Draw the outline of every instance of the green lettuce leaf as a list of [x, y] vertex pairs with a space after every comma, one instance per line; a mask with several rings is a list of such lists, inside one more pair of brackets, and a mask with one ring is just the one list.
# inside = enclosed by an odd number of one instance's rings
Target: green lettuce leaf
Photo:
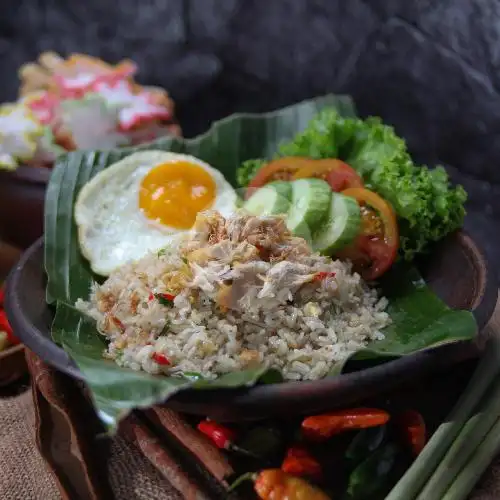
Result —
[[238, 185], [243, 186], [247, 186], [253, 178], [257, 172], [266, 162], [265, 160], [261, 159], [249, 159], [251, 160], [244, 161], [238, 169], [236, 173], [236, 178]]
[[[92, 282], [99, 278], [92, 274], [86, 261], [80, 253], [73, 215], [74, 204], [79, 190], [90, 178], [133, 151], [149, 149], [159, 149], [195, 155], [220, 170], [232, 184], [236, 185], [236, 168], [248, 159], [269, 157], [285, 142], [289, 142], [297, 133], [306, 129], [308, 123], [320, 110], [335, 107], [349, 115], [353, 115], [353, 108], [348, 98], [327, 96], [263, 115], [236, 115], [215, 124], [206, 134], [191, 140], [167, 138], [139, 148], [107, 151], [73, 152], [58, 159], [48, 187], [45, 208], [45, 266], [48, 280], [47, 301], [56, 305], [56, 313], [52, 328], [53, 339], [65, 349], [74, 360], [84, 375], [101, 418], [111, 429], [115, 429], [118, 421], [134, 408], [147, 406], [167, 401], [174, 394], [191, 388], [198, 390], [215, 387], [245, 387], [260, 383], [279, 383], [283, 379], [276, 370], [257, 369], [227, 374], [214, 381], [201, 380], [192, 374], [174, 377], [155, 376], [121, 368], [113, 362], [102, 358], [105, 340], [97, 331], [93, 320], [75, 309], [74, 304], [78, 298], [87, 298]], [[477, 330], [472, 313], [465, 311], [452, 311], [432, 293], [412, 269], [400, 268], [382, 280], [382, 293], [390, 299], [389, 309], [393, 322], [386, 331], [386, 339], [352, 356], [353, 363], [360, 358], [376, 363], [448, 342], [472, 338]], [[338, 371], [349, 370], [350, 361], [338, 367]]]

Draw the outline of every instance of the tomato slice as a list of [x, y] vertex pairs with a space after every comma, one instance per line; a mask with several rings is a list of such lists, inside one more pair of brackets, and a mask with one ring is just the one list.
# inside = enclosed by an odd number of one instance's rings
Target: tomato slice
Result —
[[333, 191], [340, 192], [348, 188], [359, 187], [363, 187], [363, 180], [354, 169], [344, 162], [338, 159], [327, 159], [313, 160], [311, 159], [309, 164], [301, 168], [293, 175], [293, 179], [308, 178], [320, 178], [326, 181], [331, 187]]
[[365, 279], [370, 280], [376, 279], [385, 273], [391, 266], [396, 258], [399, 245], [399, 233], [396, 215], [392, 206], [377, 194], [365, 188], [350, 188], [343, 191], [342, 194], [355, 198], [360, 206], [362, 215], [362, 232], [351, 246], [342, 251], [340, 256], [352, 260], [355, 267]]
[[320, 178], [328, 182], [333, 191], [340, 192], [348, 188], [363, 187], [363, 180], [355, 170], [343, 161], [336, 159], [314, 159], [302, 157], [283, 157], [269, 163], [260, 169], [250, 183], [246, 192], [245, 198], [247, 199], [256, 189], [261, 187], [270, 182], [278, 180], [292, 180], [306, 178]]
[[245, 194], [246, 200], [258, 188], [259, 188], [270, 182], [278, 180], [291, 180], [293, 176], [298, 170], [311, 162], [311, 158], [299, 157], [282, 157], [269, 163], [258, 170], [258, 171], [252, 180], [249, 184]]

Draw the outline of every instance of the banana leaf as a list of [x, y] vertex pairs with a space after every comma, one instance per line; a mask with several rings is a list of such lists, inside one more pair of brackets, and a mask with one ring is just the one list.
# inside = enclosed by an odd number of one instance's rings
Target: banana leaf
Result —
[[[254, 158], [272, 157], [280, 144], [291, 139], [296, 133], [303, 130], [312, 117], [325, 107], [336, 107], [344, 116], [355, 116], [353, 103], [348, 97], [328, 95], [262, 115], [237, 114], [215, 123], [209, 131], [194, 139], [165, 138], [141, 147], [103, 151], [79, 151], [60, 157], [54, 168], [47, 191], [45, 209], [45, 267], [47, 275], [47, 302], [56, 308], [52, 331], [53, 339], [69, 353], [85, 376], [101, 418], [113, 430], [121, 418], [134, 408], [148, 406], [165, 401], [174, 394], [187, 388], [203, 389], [207, 387], [240, 387], [263, 383], [277, 383], [283, 380], [276, 370], [256, 369], [227, 374], [214, 381], [208, 381], [191, 376], [164, 377], [125, 369], [101, 357], [106, 341], [97, 332], [94, 322], [73, 307], [77, 299], [88, 297], [91, 282], [100, 279], [91, 272], [87, 262], [79, 251], [76, 228], [73, 217], [74, 203], [79, 190], [94, 175], [130, 153], [140, 150], [157, 149], [192, 154], [219, 169], [232, 184], [236, 185], [235, 170], [243, 161]], [[401, 266], [389, 273], [380, 284], [383, 293], [391, 301], [388, 310], [393, 322], [385, 331], [386, 338], [353, 355], [351, 359], [378, 362], [450, 342], [473, 338], [477, 329], [473, 315], [467, 311], [452, 311], [424, 283], [415, 268]], [[336, 366], [332, 374], [336, 375], [349, 367], [349, 360]]]

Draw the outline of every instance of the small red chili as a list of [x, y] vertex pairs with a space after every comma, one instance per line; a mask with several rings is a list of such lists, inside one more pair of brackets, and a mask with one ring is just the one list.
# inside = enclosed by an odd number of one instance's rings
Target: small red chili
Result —
[[162, 353], [154, 352], [151, 357], [152, 357], [153, 360], [160, 365], [166, 366], [171, 364], [170, 360]]
[[198, 423], [197, 429], [204, 434], [219, 448], [228, 450], [231, 449], [236, 438], [236, 434], [233, 430], [219, 424], [213, 421], [209, 420], [205, 420]]
[[322, 440], [327, 439], [336, 434], [346, 431], [356, 429], [361, 429], [383, 425], [389, 420], [390, 416], [386, 411], [372, 408], [356, 408], [331, 412], [326, 414], [307, 417], [302, 423], [302, 431], [305, 437], [315, 440]]
[[317, 480], [321, 479], [322, 473], [322, 469], [320, 464], [305, 448], [298, 446], [294, 446], [289, 448], [281, 467], [282, 471], [288, 474], [299, 477], [309, 477]]
[[321, 281], [329, 277], [335, 277], [336, 273], [334, 272], [317, 272], [314, 276], [313, 281]]
[[6, 314], [4, 310], [0, 310], [0, 331], [4, 331], [7, 335], [7, 338], [10, 344], [15, 345], [19, 344], [20, 342], [14, 334], [12, 328], [9, 323]]
[[149, 301], [152, 301], [154, 298], [154, 294], [151, 292], [150, 291], [148, 298]]
[[405, 442], [411, 450], [414, 456], [418, 456], [425, 446], [426, 442], [426, 427], [425, 422], [421, 414], [414, 410], [408, 410], [397, 417], [397, 426]]
[[175, 295], [167, 293], [164, 293], [159, 295], [163, 296], [161, 297], [167, 300], [172, 301], [175, 299]]

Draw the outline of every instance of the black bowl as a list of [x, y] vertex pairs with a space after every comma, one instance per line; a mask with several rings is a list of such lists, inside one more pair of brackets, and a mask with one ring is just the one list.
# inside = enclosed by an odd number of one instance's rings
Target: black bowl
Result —
[[[476, 341], [445, 345], [410, 355], [376, 366], [318, 381], [262, 385], [249, 388], [204, 390], [200, 391], [187, 390], [172, 397], [166, 404], [173, 409], [194, 414], [206, 415], [221, 420], [248, 420], [280, 415], [309, 414], [352, 403], [364, 398], [379, 394], [432, 369], [442, 369], [452, 364], [478, 355], [485, 336], [484, 329], [495, 309], [498, 290], [494, 272], [489, 269], [487, 260], [474, 241], [465, 233], [457, 232], [436, 245], [429, 257], [419, 263], [420, 270], [433, 290], [451, 307], [473, 310], [480, 331]], [[83, 375], [65, 352], [52, 341], [50, 331], [52, 312], [45, 302], [45, 277], [43, 263], [43, 242], [40, 238], [24, 254], [9, 276], [5, 304], [8, 316], [16, 333], [25, 345], [49, 364], [78, 379], [84, 380]]]

